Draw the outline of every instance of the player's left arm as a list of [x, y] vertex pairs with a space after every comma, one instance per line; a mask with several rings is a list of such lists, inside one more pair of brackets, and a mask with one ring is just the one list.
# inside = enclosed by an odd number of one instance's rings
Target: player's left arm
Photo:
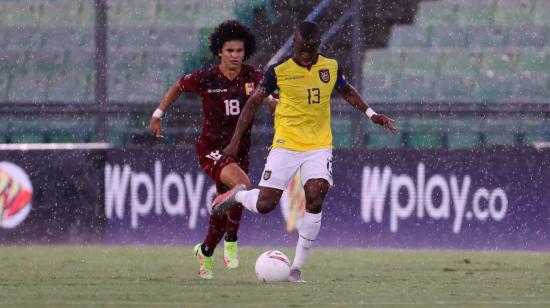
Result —
[[338, 78], [336, 84], [336, 89], [345, 100], [347, 102], [352, 106], [368, 116], [373, 123], [383, 126], [384, 130], [389, 131], [394, 133], [398, 131], [394, 125], [395, 121], [383, 114], [379, 114], [374, 111], [361, 96], [353, 86], [346, 82], [341, 73], [339, 67], [338, 74]]

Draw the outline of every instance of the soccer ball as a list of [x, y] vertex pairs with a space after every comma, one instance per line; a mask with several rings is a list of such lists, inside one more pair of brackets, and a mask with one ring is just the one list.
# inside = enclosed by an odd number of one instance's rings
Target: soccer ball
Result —
[[261, 254], [258, 258], [255, 265], [255, 270], [257, 277], [260, 281], [267, 282], [279, 282], [286, 281], [290, 273], [290, 262], [286, 255], [281, 252], [277, 250], [270, 250]]

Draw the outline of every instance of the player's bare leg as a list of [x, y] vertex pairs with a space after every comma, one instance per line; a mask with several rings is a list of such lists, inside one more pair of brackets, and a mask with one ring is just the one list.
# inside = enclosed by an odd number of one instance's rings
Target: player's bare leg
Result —
[[329, 183], [323, 179], [310, 179], [305, 183], [304, 188], [306, 199], [306, 211], [299, 227], [299, 235], [294, 260], [291, 268], [291, 272], [288, 281], [291, 282], [303, 282], [301, 275], [303, 265], [309, 256], [310, 250], [318, 236], [321, 225], [322, 211], [322, 205], [326, 195], [330, 187]]
[[245, 185], [238, 185], [229, 192], [216, 198], [213, 202], [212, 209], [213, 213], [219, 213], [239, 204], [243, 206], [251, 212], [264, 214], [272, 211], [278, 204], [284, 190], [268, 187], [261, 187], [258, 189], [246, 190]]
[[[237, 235], [243, 211], [243, 207], [238, 206], [227, 209], [226, 235], [224, 241], [224, 264], [229, 269], [235, 269], [239, 267], [238, 248], [238, 239]], [[250, 180], [244, 171], [235, 163], [231, 163], [223, 168], [220, 175], [221, 181], [228, 187], [232, 188], [238, 185], [244, 185], [248, 189], [251, 185]]]

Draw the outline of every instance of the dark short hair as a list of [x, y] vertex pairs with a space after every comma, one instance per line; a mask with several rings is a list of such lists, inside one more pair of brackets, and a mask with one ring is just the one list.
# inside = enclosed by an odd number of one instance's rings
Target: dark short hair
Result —
[[245, 55], [244, 59], [246, 60], [256, 52], [256, 39], [254, 34], [251, 30], [238, 20], [227, 20], [218, 25], [214, 30], [210, 37], [210, 50], [215, 57], [217, 57], [226, 42], [234, 40], [242, 41], [244, 43]]
[[311, 40], [316, 40], [320, 39], [321, 33], [319, 25], [315, 22], [309, 21], [305, 21], [301, 23], [300, 23], [297, 28], [296, 30], [304, 40], [308, 41]]

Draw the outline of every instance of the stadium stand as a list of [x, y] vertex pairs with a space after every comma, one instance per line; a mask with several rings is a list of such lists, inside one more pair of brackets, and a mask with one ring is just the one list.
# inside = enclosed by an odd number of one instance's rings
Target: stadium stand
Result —
[[[446, 103], [462, 103], [494, 108], [508, 104], [549, 102], [550, 95], [549, 12], [550, 0], [399, 0], [394, 2], [364, 1], [364, 25], [371, 41], [387, 42], [385, 48], [367, 49], [363, 62], [362, 93], [373, 105], [384, 104], [398, 108], [403, 104]], [[108, 82], [107, 98], [109, 106], [130, 104], [141, 108], [159, 99], [165, 89], [185, 71], [190, 71], [209, 63], [208, 36], [214, 26], [226, 18], [239, 18], [262, 33], [270, 32], [270, 40], [265, 41], [252, 63], [259, 65], [266, 62], [292, 31], [288, 25], [303, 19], [319, 1], [308, 0], [292, 3], [285, 1], [253, 0], [180, 1], [176, 0], [108, 0]], [[95, 8], [92, 0], [1, 0], [0, 5], [0, 101], [17, 104], [72, 104], [92, 107], [95, 99]], [[452, 121], [416, 115], [397, 117], [402, 132], [390, 140], [382, 132], [362, 123], [342, 107], [333, 116], [334, 144], [346, 148], [358, 145], [373, 147], [397, 147], [402, 146], [426, 148], [440, 147], [461, 148], [549, 140], [549, 124], [535, 115], [517, 117], [517, 130], [506, 130], [507, 137], [494, 139], [490, 136], [503, 131], [497, 124], [470, 125], [468, 132]], [[131, 141], [133, 132], [143, 133], [148, 121], [143, 115], [130, 114], [125, 118], [109, 119], [110, 136], [108, 141], [118, 144]], [[326, 51], [338, 58], [347, 74], [354, 63], [350, 63], [350, 29], [343, 27]], [[326, 31], [339, 16], [326, 12], [317, 20]], [[1, 139], [5, 142], [16, 142], [18, 130], [10, 128], [10, 123]], [[93, 120], [87, 133], [77, 132], [75, 140], [93, 140]], [[344, 9], [350, 1], [334, 0], [327, 12]], [[52, 134], [43, 132], [41, 141], [53, 140]], [[254, 23], [259, 16], [275, 23]], [[269, 121], [264, 119], [264, 126], [258, 131], [268, 131]], [[194, 110], [200, 114], [199, 104], [190, 104]], [[193, 132], [189, 127], [179, 127], [180, 131]], [[422, 118], [429, 123], [418, 125], [418, 118]], [[183, 123], [189, 123], [189, 118], [178, 118]], [[29, 84], [33, 86], [34, 91], [26, 91]], [[459, 121], [471, 121], [467, 116]]]
[[[237, 13], [244, 19], [253, 12], [255, 7], [263, 5], [266, 1], [219, 0], [213, 1], [191, 0], [187, 1], [169, 0], [108, 0], [108, 94], [107, 101], [140, 104], [157, 101], [169, 85], [177, 79], [183, 71], [190, 71], [202, 65], [209, 56], [207, 51], [208, 39], [211, 29], [221, 21], [235, 17]], [[26, 1], [2, 0], [0, 6], [0, 101], [15, 103], [73, 103], [90, 104], [94, 102], [95, 62], [95, 13], [94, 0], [70, 0]], [[13, 127], [8, 135], [11, 142], [42, 142], [50, 139], [44, 133], [29, 134], [35, 130], [30, 124], [24, 129], [24, 123], [20, 123], [22, 127]], [[108, 125], [116, 130], [126, 128], [129, 121], [116, 120]], [[121, 138], [113, 138], [108, 141], [120, 144]], [[33, 91], [27, 90], [29, 84], [33, 86]], [[24, 136], [19, 139], [18, 130]], [[47, 121], [41, 124], [49, 126]]]
[[[492, 104], [546, 102], [550, 99], [549, 84], [548, 37], [548, 8], [550, 1], [544, 0], [442, 0], [420, 2], [413, 24], [393, 26], [387, 48], [368, 50], [365, 56], [363, 93], [368, 100], [384, 103], [407, 102], [468, 102], [482, 104]], [[460, 134], [457, 127], [449, 127], [449, 147], [470, 147], [482, 141], [486, 141], [486, 146], [514, 144], [522, 134], [530, 140], [536, 139], [532, 132], [543, 126], [545, 121], [541, 118], [537, 124], [530, 122], [529, 128], [523, 132], [522, 119], [517, 119], [513, 126], [517, 128], [503, 131], [499, 121], [489, 121], [479, 129], [488, 133], [487, 140], [475, 140], [465, 143], [452, 141]], [[421, 130], [431, 132], [431, 137], [419, 142], [414, 141], [411, 133], [410, 144], [416, 147], [436, 147], [439, 121], [430, 121]], [[473, 133], [474, 139], [484, 135]], [[408, 127], [415, 129], [415, 125], [409, 122]], [[502, 132], [497, 139], [494, 132]]]

